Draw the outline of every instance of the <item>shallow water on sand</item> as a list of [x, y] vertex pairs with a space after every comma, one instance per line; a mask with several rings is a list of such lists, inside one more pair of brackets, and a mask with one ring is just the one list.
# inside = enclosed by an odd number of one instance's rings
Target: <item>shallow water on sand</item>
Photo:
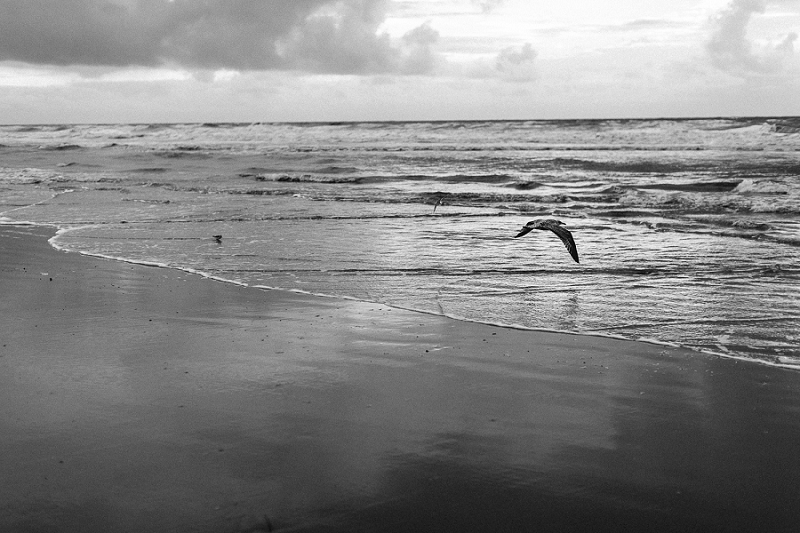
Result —
[[[478, 321], [680, 344], [721, 354], [783, 364], [800, 362], [800, 135], [779, 133], [773, 121], [758, 119], [317, 124], [142, 125], [0, 127], [0, 221], [52, 224], [63, 229], [53, 244], [69, 250], [200, 271], [229, 281], [368, 300]], [[558, 239], [549, 232], [534, 232], [520, 239], [512, 238], [525, 221], [542, 216], [559, 218], [573, 232], [582, 263], [574, 263]]]

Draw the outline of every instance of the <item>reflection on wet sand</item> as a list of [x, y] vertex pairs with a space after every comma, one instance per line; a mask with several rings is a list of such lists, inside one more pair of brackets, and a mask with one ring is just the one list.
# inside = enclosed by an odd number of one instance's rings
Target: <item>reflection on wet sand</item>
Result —
[[640, 343], [501, 328], [399, 310], [382, 305], [231, 286], [190, 275], [55, 252], [45, 244], [46, 229], [0, 230], [0, 407], [0, 531], [160, 531], [235, 532], [263, 530], [347, 532], [468, 531], [793, 531], [800, 518], [800, 453], [800, 384], [797, 373]]

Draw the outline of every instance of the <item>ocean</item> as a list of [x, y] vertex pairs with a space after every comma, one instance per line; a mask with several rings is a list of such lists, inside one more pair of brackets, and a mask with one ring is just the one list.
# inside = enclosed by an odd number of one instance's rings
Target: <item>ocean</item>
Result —
[[[614, 337], [687, 347], [714, 357], [732, 357], [800, 369], [800, 133], [798, 119], [719, 118], [705, 119], [337, 123], [0, 125], [0, 223], [52, 225], [59, 229], [51, 244], [63, 250], [194, 272], [233, 283], [369, 301], [466, 320], [515, 327]], [[555, 234], [538, 230], [515, 240], [521, 225], [538, 217], [557, 218], [573, 233], [581, 261], [576, 264]]]

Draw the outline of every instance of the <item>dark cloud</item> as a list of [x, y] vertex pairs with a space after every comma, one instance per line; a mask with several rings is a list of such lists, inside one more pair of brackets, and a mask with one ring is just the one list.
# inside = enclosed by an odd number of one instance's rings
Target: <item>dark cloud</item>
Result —
[[754, 50], [746, 35], [747, 27], [753, 15], [764, 13], [766, 9], [766, 3], [761, 0], [733, 0], [713, 21], [713, 30], [711, 38], [707, 44], [707, 51], [713, 64], [719, 69], [739, 75], [775, 73], [781, 69], [783, 56], [793, 53], [793, 42], [798, 36], [794, 33], [788, 34], [775, 49]]
[[282, 3], [254, 0], [169, 1], [165, 0], [58, 0], [0, 0], [0, 58], [39, 64], [67, 65], [152, 66], [169, 63], [211, 68], [227, 66], [240, 68], [273, 67], [282, 62], [275, 49], [275, 41], [325, 3], [321, 0], [304, 0]]
[[385, 2], [381, 0], [359, 0], [341, 3], [337, 6], [331, 5], [331, 12], [310, 16], [292, 28], [288, 34], [277, 40], [279, 55], [292, 67], [315, 72], [351, 73], [388, 72], [395, 69], [399, 52], [392, 45], [387, 34], [377, 35], [376, 33], [385, 16]]
[[420, 29], [420, 34], [396, 46], [391, 43], [388, 35], [377, 32], [385, 17], [387, 0], [60, 0], [0, 0], [0, 60], [11, 60], [36, 64], [120, 67], [169, 65], [187, 68], [251, 70], [296, 69], [314, 72], [353, 73], [402, 72], [410, 56], [415, 58], [416, 70], [423, 69], [425, 57], [432, 58], [431, 46], [435, 40], [419, 40], [428, 29]]

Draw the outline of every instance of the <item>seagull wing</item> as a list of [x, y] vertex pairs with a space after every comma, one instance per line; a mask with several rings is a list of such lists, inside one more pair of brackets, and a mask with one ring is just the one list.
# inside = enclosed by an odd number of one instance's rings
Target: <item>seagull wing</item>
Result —
[[553, 224], [547, 224], [542, 227], [549, 229], [559, 237], [576, 263], [579, 263], [579, 259], [576, 245], [571, 232], [559, 225]]
[[530, 232], [534, 228], [531, 228], [526, 226], [521, 229], [521, 231], [514, 237], [517, 238], [523, 236]]

